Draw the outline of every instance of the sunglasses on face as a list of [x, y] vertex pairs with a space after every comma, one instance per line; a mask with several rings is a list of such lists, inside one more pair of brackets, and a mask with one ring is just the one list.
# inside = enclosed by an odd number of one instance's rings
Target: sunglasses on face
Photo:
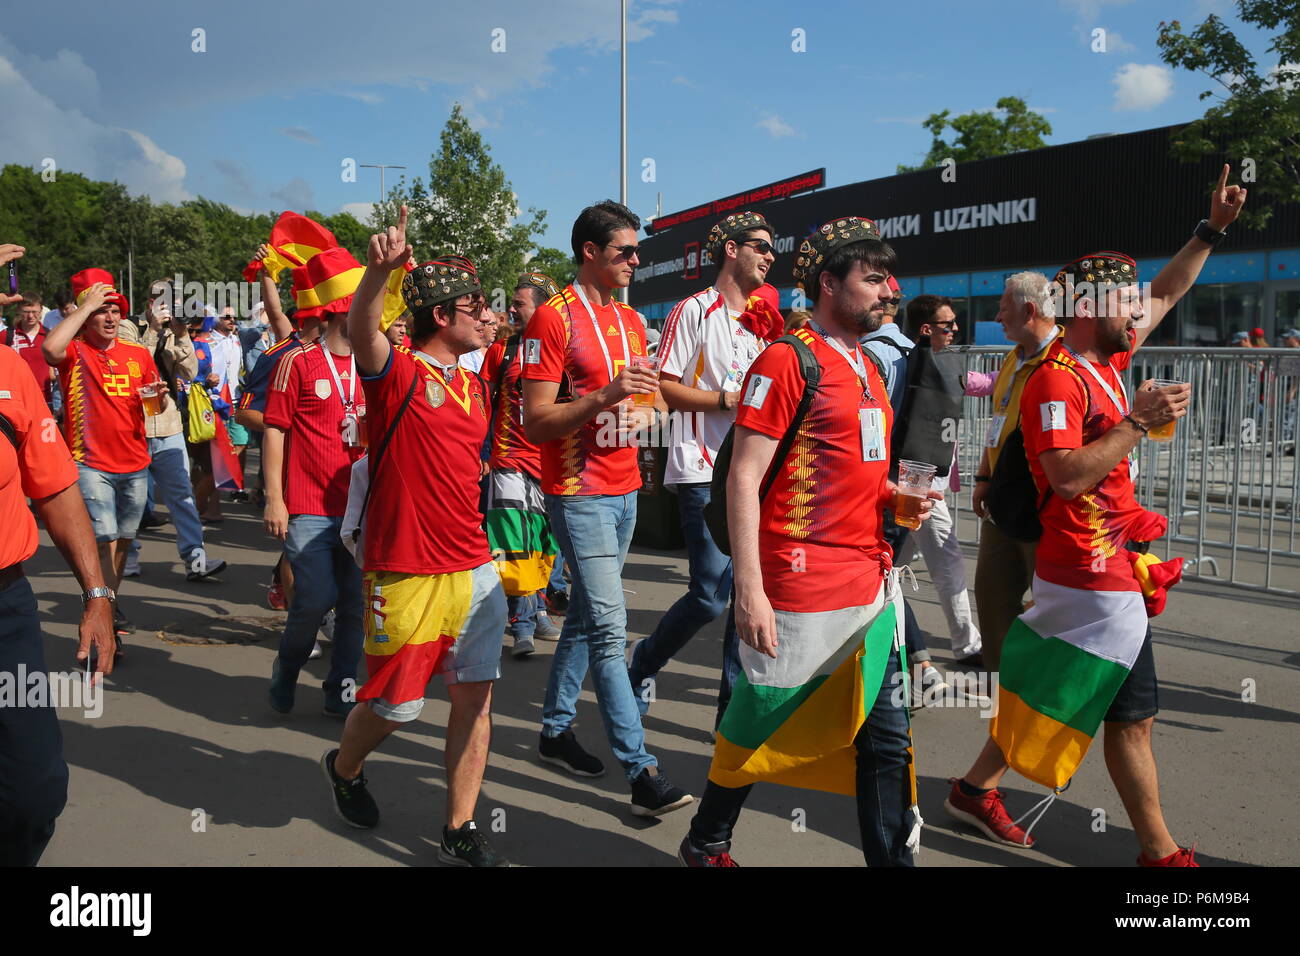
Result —
[[955, 331], [957, 324], [955, 320], [951, 322], [938, 322], [932, 323], [933, 327], [944, 333], [951, 333]]
[[[613, 247], [619, 254], [620, 258], [629, 259], [638, 254], [639, 250], [639, 245], [622, 245]], [[611, 244], [607, 243], [604, 248], [610, 248]]]
[[738, 244], [742, 246], [751, 246], [761, 255], [765, 255], [774, 252], [774, 248], [768, 241], [760, 239], [749, 239]]

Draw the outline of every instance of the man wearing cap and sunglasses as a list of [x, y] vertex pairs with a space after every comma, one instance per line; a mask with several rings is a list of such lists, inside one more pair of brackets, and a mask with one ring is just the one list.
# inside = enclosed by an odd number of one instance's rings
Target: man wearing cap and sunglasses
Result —
[[364, 507], [365, 649], [368, 673], [337, 748], [321, 757], [339, 816], [355, 828], [374, 828], [380, 814], [362, 773], [363, 761], [393, 730], [416, 719], [423, 708], [426, 685], [435, 673], [443, 674], [451, 704], [446, 736], [447, 808], [438, 859], [452, 866], [505, 866], [507, 861], [490, 847], [473, 818], [488, 754], [493, 683], [498, 677], [507, 606], [501, 581], [489, 550], [478, 507], [480, 451], [488, 432], [488, 395], [480, 378], [457, 364], [459, 356], [488, 344], [481, 285], [471, 262], [453, 255], [421, 264], [404, 276], [401, 293], [410, 312], [413, 350], [392, 346], [380, 329], [385, 289], [391, 272], [404, 267], [413, 251], [406, 241], [407, 208], [402, 206], [397, 225], [370, 238], [366, 268], [348, 314], [348, 333], [364, 387], [371, 443], [369, 496]]
[[[782, 334], [783, 323], [776, 307], [751, 308], [775, 258], [772, 228], [761, 214], [746, 211], [730, 214], [710, 228], [705, 245], [719, 272], [715, 284], [679, 303], [666, 319], [658, 353], [662, 362], [661, 386], [666, 404], [680, 415], [682, 427], [674, 430], [663, 483], [676, 494], [689, 560], [690, 583], [687, 592], [667, 610], [651, 635], [636, 645], [628, 671], [643, 714], [652, 698], [650, 681], [698, 632], [726, 611], [732, 586], [732, 561], [715, 545], [703, 517], [709, 500], [714, 460], [732, 424], [746, 373], [763, 348]], [[721, 717], [740, 666], [733, 618], [729, 615], [724, 635], [723, 664], [717, 718]]]

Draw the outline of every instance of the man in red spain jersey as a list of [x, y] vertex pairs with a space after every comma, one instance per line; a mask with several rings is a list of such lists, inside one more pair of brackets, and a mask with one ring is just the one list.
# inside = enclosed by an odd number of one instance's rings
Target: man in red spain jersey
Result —
[[402, 294], [412, 315], [413, 351], [391, 345], [379, 329], [385, 285], [392, 270], [404, 267], [412, 252], [405, 235], [407, 211], [403, 206], [397, 225], [370, 239], [367, 264], [348, 317], [348, 332], [364, 387], [372, 448], [364, 547], [365, 643], [368, 677], [347, 720], [339, 747], [321, 758], [339, 815], [353, 827], [375, 827], [379, 811], [362, 775], [363, 761], [394, 729], [419, 717], [430, 677], [442, 673], [451, 702], [446, 751], [448, 802], [439, 861], [461, 866], [502, 866], [507, 862], [489, 846], [473, 817], [490, 744], [492, 683], [498, 678], [506, 605], [500, 578], [490, 555], [478, 508], [481, 449], [488, 430], [488, 400], [480, 378], [457, 365], [458, 356], [487, 344], [481, 285], [468, 260], [450, 257], [421, 264], [403, 278]]
[[[861, 337], [878, 329], [893, 294], [888, 284], [896, 256], [871, 220], [845, 217], [826, 224], [801, 243], [794, 276], [815, 307], [808, 325], [792, 333], [809, 349], [821, 369], [820, 382], [782, 460], [776, 460], [778, 447], [792, 425], [806, 384], [796, 346], [779, 341], [762, 352], [749, 370], [737, 413], [727, 491], [728, 526], [735, 571], [735, 616], [742, 671], [721, 723], [707, 786], [678, 857], [686, 866], [731, 867], [731, 835], [753, 782], [767, 780], [855, 795], [862, 845], [869, 866], [911, 866], [919, 828], [907, 709], [896, 691], [899, 666], [898, 590], [889, 547], [881, 536], [885, 508], [894, 506], [898, 488], [889, 480], [888, 438], [893, 418], [883, 378], [857, 345]], [[930, 501], [920, 502], [921, 517], [928, 517]], [[852, 715], [849, 721], [827, 719], [830, 714]]]
[[[523, 360], [522, 333], [516, 332], [495, 342], [486, 353], [481, 376], [493, 394], [492, 432], [485, 513], [489, 545], [498, 563], [508, 604], [513, 657], [525, 657], [534, 653], [533, 633], [548, 640], [558, 637], [559, 631], [547, 616], [541, 595], [552, 573], [556, 550], [541, 488], [540, 449], [528, 439], [523, 427], [522, 372]], [[519, 277], [511, 308], [525, 323], [539, 306], [559, 292], [555, 282], [542, 273], [525, 273]]]
[[335, 608], [331, 669], [323, 684], [325, 715], [344, 717], [354, 707], [356, 672], [362, 649], [362, 600], [360, 571], [339, 536], [346, 507], [352, 464], [365, 453], [365, 400], [346, 328], [346, 315], [354, 297], [347, 291], [360, 264], [342, 248], [323, 251], [307, 264], [319, 287], [343, 294], [324, 304], [325, 332], [318, 344], [300, 345], [288, 351], [275, 367], [266, 407], [264, 441], [267, 532], [283, 542], [295, 585], [268, 692], [271, 708], [283, 714], [292, 711], [298, 674], [312, 653], [316, 633], [331, 608]]
[[[140, 387], [160, 380], [151, 352], [141, 346], [117, 340], [118, 323], [130, 313], [126, 298], [114, 288], [112, 274], [92, 267], [75, 274], [70, 281], [78, 308], [47, 334], [42, 348], [46, 361], [58, 370], [65, 402], [64, 433], [79, 470], [79, 483], [94, 528], [108, 586], [116, 593], [120, 586], [129, 546], [138, 531], [147, 495], [147, 475], [150, 459]], [[133, 629], [114, 600], [114, 615], [119, 637]]]
[[[1020, 403], [1025, 452], [1039, 497], [1042, 534], [1037, 547], [1034, 574], [1035, 611], [1042, 611], [1049, 597], [1068, 600], [1070, 591], [1126, 593], [1143, 591], [1127, 552], [1146, 552], [1150, 542], [1166, 533], [1167, 518], [1143, 509], [1137, 500], [1128, 458], [1150, 429], [1170, 424], [1187, 413], [1191, 387], [1185, 384], [1157, 388], [1152, 380], [1141, 383], [1130, 397], [1119, 375], [1130, 366], [1133, 356], [1194, 283], [1212, 250], [1241, 212], [1248, 191], [1228, 184], [1229, 166], [1225, 164], [1211, 200], [1210, 216], [1198, 224], [1192, 237], [1151, 281], [1146, 305], [1133, 258], [1114, 252], [1092, 253], [1062, 267], [1055, 279], [1065, 333], [1050, 346], [1042, 364], [1026, 382]], [[1140, 598], [1119, 604], [1126, 611], [1101, 620], [1111, 634], [1126, 629], [1134, 635], [1135, 657], [1103, 717], [1105, 763], [1139, 839], [1139, 866], [1196, 866], [1192, 852], [1179, 846], [1169, 833], [1161, 809], [1151, 734], [1159, 695], [1149, 622], [1125, 620], [1130, 614], [1150, 614]], [[962, 779], [953, 779], [945, 807], [953, 818], [973, 825], [995, 841], [1012, 846], [1033, 846], [1033, 837], [1011, 820], [997, 786], [1010, 765], [993, 737]], [[1074, 627], [1091, 623], [1072, 615]]]
[[614, 299], [614, 292], [630, 284], [636, 264], [638, 218], [621, 204], [607, 201], [585, 208], [574, 223], [571, 242], [579, 273], [572, 285], [537, 309], [524, 332], [524, 425], [529, 439], [542, 444], [542, 485], [553, 532], [573, 578], [573, 593], [553, 662], [544, 704], [539, 756], [580, 776], [600, 776], [604, 765], [578, 745], [571, 729], [583, 680], [589, 667], [607, 737], [632, 789], [632, 813], [655, 817], [690, 803], [691, 796], [668, 781], [646, 749], [643, 728], [625, 663], [626, 613], [621, 574], [636, 520], [636, 494], [641, 484], [635, 445], [610, 426], [610, 420], [627, 414], [622, 403], [635, 394], [654, 394], [658, 375], [646, 367], [645, 330], [638, 313]]

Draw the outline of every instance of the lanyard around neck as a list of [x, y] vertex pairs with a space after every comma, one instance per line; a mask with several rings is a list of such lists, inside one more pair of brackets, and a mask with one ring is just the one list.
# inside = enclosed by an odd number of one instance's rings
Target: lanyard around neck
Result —
[[1091, 362], [1085, 359], [1077, 353], [1069, 346], [1063, 342], [1062, 346], [1092, 376], [1119, 410], [1121, 417], [1126, 416], [1129, 412], [1127, 396], [1122, 380], [1117, 373], [1117, 379], [1123, 400], [1121, 400], [1096, 370]]
[[334, 360], [335, 355], [322, 345], [323, 350], [326, 354], [326, 363], [334, 380], [340, 399], [343, 403], [345, 412], [353, 408], [355, 404], [355, 394], [357, 374], [354, 354], [349, 355], [350, 362], [349, 385], [346, 399], [344, 399], [341, 377]]
[[[580, 285], [575, 283], [572, 287], [578, 300], [586, 311], [595, 331], [597, 341], [601, 348], [605, 360], [610, 382], [616, 377], [613, 360], [605, 340], [605, 336], [600, 326], [594, 310], [587, 299]], [[626, 330], [623, 321], [621, 311], [611, 299], [611, 304], [617, 317], [625, 365], [630, 364], [630, 355]], [[566, 302], [566, 309], [570, 309], [570, 320], [572, 321], [570, 304]]]
[[444, 381], [450, 384], [451, 379], [461, 367], [458, 362], [446, 367], [431, 355], [422, 351], [417, 351], [415, 354], [426, 366], [439, 371]]
[[860, 346], [856, 344], [852, 356], [843, 345], [818, 324], [810, 321], [809, 325], [829, 346], [845, 359], [860, 381], [865, 397], [874, 402], [874, 398], [871, 392], [865, 366], [865, 360], [862, 355]]

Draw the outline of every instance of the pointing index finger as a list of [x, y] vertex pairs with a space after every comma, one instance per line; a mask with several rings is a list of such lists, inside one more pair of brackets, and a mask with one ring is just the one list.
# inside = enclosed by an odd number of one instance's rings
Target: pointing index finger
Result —
[[1222, 193], [1226, 187], [1230, 169], [1229, 163], [1225, 163], [1222, 168], [1221, 174], [1217, 186], [1217, 192]]
[[398, 226], [399, 231], [404, 234], [405, 232], [408, 216], [408, 207], [404, 204], [400, 207]]

